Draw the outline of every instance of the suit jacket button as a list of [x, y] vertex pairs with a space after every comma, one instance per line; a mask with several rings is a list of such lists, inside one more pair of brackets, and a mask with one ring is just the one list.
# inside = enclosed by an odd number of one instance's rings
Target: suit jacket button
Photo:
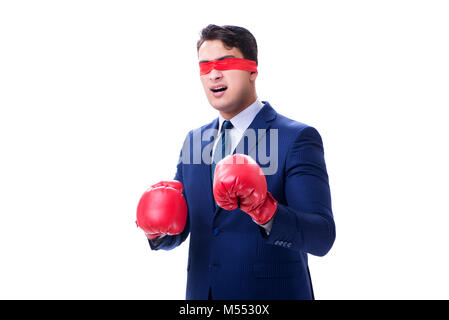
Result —
[[221, 232], [220, 231], [218, 228], [214, 228], [213, 231], [214, 236], [219, 236], [217, 235]]

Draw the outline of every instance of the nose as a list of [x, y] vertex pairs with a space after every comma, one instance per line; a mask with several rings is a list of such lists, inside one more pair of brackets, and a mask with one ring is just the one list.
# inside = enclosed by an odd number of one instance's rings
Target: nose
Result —
[[209, 79], [212, 80], [217, 80], [222, 78], [223, 76], [222, 72], [219, 70], [212, 69], [210, 73], [209, 74]]

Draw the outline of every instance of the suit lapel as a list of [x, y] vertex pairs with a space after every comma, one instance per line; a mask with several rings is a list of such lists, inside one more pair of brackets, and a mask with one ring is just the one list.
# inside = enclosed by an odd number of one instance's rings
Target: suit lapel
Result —
[[211, 172], [212, 150], [214, 138], [216, 133], [218, 129], [218, 118], [217, 118], [209, 124], [202, 128], [200, 133], [201, 137], [201, 165], [199, 166], [200, 174], [197, 176], [199, 180], [201, 176], [204, 181], [200, 184], [206, 186], [206, 188], [204, 191], [204, 197], [209, 197], [208, 201], [211, 206], [211, 212], [215, 211], [215, 201], [213, 197], [212, 187]]

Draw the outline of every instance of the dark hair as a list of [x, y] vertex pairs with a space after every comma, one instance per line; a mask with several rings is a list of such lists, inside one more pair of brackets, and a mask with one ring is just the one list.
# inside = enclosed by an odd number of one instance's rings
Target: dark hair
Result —
[[245, 59], [252, 60], [258, 63], [257, 56], [258, 52], [256, 39], [248, 30], [242, 27], [234, 26], [230, 25], [218, 26], [213, 24], [209, 24], [208, 26], [201, 30], [200, 37], [197, 43], [197, 53], [200, 47], [205, 41], [210, 40], [221, 40], [225, 46], [229, 49], [236, 47], [241, 51]]

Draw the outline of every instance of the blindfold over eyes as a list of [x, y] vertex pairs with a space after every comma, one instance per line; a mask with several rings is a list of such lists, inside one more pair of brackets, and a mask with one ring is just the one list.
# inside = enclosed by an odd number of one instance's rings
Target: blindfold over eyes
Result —
[[257, 66], [256, 62], [251, 60], [238, 58], [229, 58], [221, 60], [214, 60], [207, 62], [203, 62], [199, 63], [200, 69], [200, 75], [204, 75], [210, 73], [213, 69], [218, 70], [241, 70], [253, 72], [257, 72]]

